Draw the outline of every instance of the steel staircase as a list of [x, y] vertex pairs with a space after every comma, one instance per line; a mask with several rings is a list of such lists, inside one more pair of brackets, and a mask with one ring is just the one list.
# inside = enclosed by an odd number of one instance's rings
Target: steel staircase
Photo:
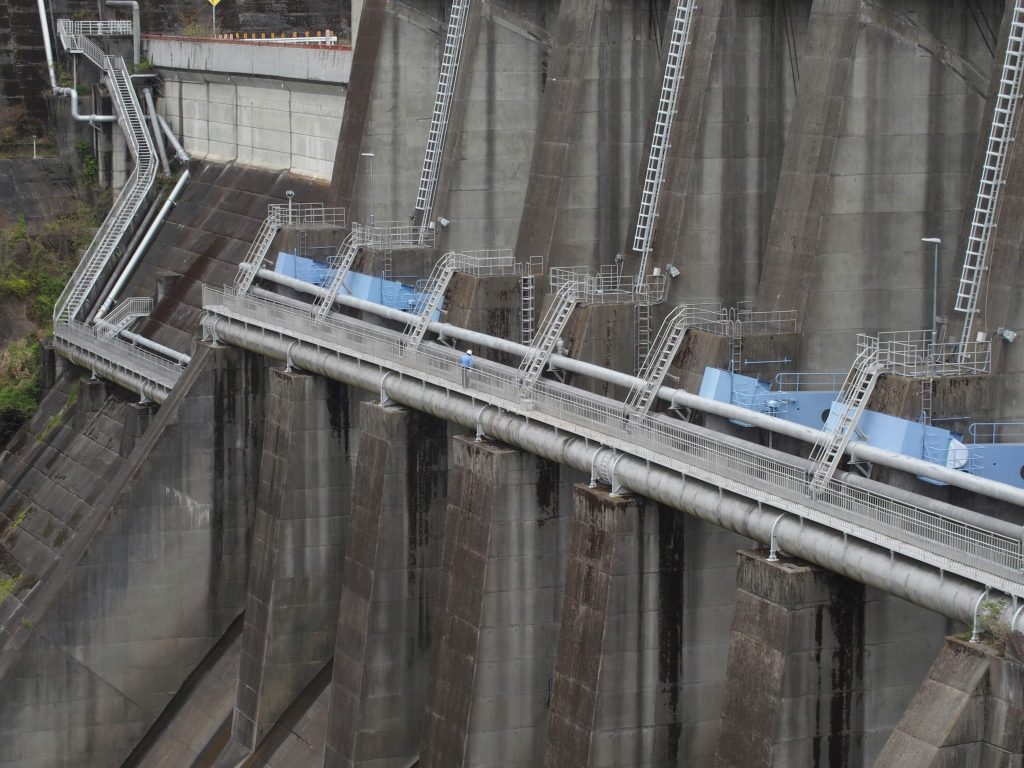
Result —
[[1004, 183], [1006, 160], [1013, 138], [1013, 126], [1020, 96], [1022, 72], [1024, 68], [1024, 0], [1016, 0], [985, 154], [955, 305], [957, 311], [965, 313], [959, 356], [962, 362], [972, 339], [973, 325], [993, 232], [995, 228], [1001, 189]]
[[115, 200], [110, 211], [55, 305], [54, 324], [66, 324], [76, 319], [96, 284], [132, 226], [134, 221], [146, 202], [156, 177], [157, 163], [151, 137], [127, 69], [122, 57], [104, 55], [98, 47], [84, 36], [65, 33], [66, 26], [61, 24], [61, 38], [69, 51], [82, 53], [103, 69], [107, 76], [110, 93], [130, 150], [137, 163], [126, 184]]
[[415, 208], [420, 214], [420, 225], [423, 231], [427, 229], [433, 207], [437, 182], [462, 48], [470, 0], [454, 0], [450, 13], [435, 99]]
[[637, 376], [644, 380], [643, 384], [632, 388], [626, 399], [626, 408], [631, 417], [643, 416], [647, 414], [681, 345], [691, 320], [691, 314], [688, 306], [677, 306], [668, 316], [659, 330], [652, 347], [639, 368]]
[[406, 350], [416, 349], [422, 341], [432, 317], [439, 308], [446, 290], [456, 269], [459, 255], [454, 252], [449, 252], [436, 262], [430, 275], [423, 286], [421, 296], [415, 307], [413, 319], [408, 323], [405, 332], [407, 337]]
[[530, 349], [523, 359], [519, 369], [518, 381], [521, 395], [526, 398], [539, 379], [578, 301], [577, 283], [569, 281], [564, 283], [555, 296], [542, 321], [539, 332]]
[[132, 324], [137, 319], [148, 316], [151, 312], [153, 307], [153, 300], [148, 297], [133, 297], [123, 301], [104, 317], [96, 322], [96, 328], [100, 336], [107, 338], [115, 337]]
[[271, 211], [263, 223], [239, 268], [235, 280], [236, 292], [241, 295], [247, 292], [253, 283], [271, 245], [281, 226], [280, 218], [275, 211]]
[[641, 257], [638, 273], [638, 282], [643, 281], [652, 245], [655, 219], [660, 191], [664, 177], [665, 163], [673, 118], [677, 108], [678, 91], [681, 80], [685, 52], [688, 42], [695, 3], [691, 0], [679, 0], [674, 19], [649, 155], [634, 240], [633, 248]]
[[360, 228], [353, 226], [353, 228], [345, 239], [335, 255], [328, 259], [328, 266], [335, 270], [330, 283], [326, 287], [326, 292], [318, 296], [314, 303], [313, 316], [317, 321], [322, 322], [330, 311], [333, 305], [335, 297], [340, 289], [346, 275], [354, 262], [356, 256], [364, 244], [364, 236]]
[[535, 330], [535, 275], [527, 274], [521, 278], [521, 343], [531, 345], [533, 341]]
[[823, 435], [815, 444], [810, 455], [810, 460], [814, 466], [813, 474], [808, 486], [808, 492], [812, 494], [823, 491], [831, 479], [848, 444], [854, 433], [881, 371], [876, 348], [866, 346], [858, 355], [844, 383]]

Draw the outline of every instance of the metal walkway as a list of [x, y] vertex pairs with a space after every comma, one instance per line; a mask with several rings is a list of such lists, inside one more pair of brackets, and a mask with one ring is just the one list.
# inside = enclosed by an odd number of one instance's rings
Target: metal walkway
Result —
[[123, 57], [107, 55], [85, 35], [90, 34], [131, 34], [131, 24], [127, 22], [77, 22], [62, 18], [59, 23], [59, 35], [64, 46], [71, 53], [83, 54], [105, 72], [115, 109], [136, 164], [125, 185], [115, 200], [110, 211], [55, 305], [54, 314], [55, 327], [77, 319], [97, 282], [143, 209], [156, 178], [157, 164], [153, 143]]
[[956, 298], [955, 309], [965, 314], [961, 338], [962, 356], [967, 354], [967, 346], [972, 340], [974, 320], [978, 310], [978, 302], [995, 226], [1002, 187], [1004, 183], [1007, 157], [1013, 142], [1013, 128], [1020, 97], [1022, 73], [1024, 69], [1024, 0], [1016, 0], [1009, 30], [1005, 56], [991, 122], [989, 135]]
[[643, 415], [627, 423], [621, 418], [624, 403], [541, 378], [524, 394], [521, 370], [477, 359], [469, 392], [464, 388], [457, 350], [429, 343], [409, 351], [404, 334], [349, 317], [333, 316], [319, 323], [303, 308], [205, 286], [203, 296], [204, 309], [209, 313], [208, 331], [219, 317], [242, 327], [254, 350], [267, 353], [267, 340], [279, 339], [275, 348], [281, 351], [293, 342], [308, 345], [319, 355], [357, 361], [360, 369], [372, 368], [438, 388], [438, 404], [446, 392], [470, 395], [481, 408], [491, 406], [549, 426], [679, 474], [682, 479], [696, 478], [775, 510], [807, 520], [906, 557], [935, 570], [958, 575], [1012, 596], [1024, 597], [1024, 553], [1021, 538], [963, 522], [929, 506], [930, 501], [921, 497], [918, 505], [906, 494], [892, 496], [832, 477], [813, 495], [804, 463], [795, 457], [767, 455], [762, 447], [661, 415]]
[[695, 3], [691, 0], [679, 0], [674, 19], [647, 166], [634, 240], [633, 250], [641, 256], [637, 280], [643, 282], [652, 246], [654, 227], [660, 191], [664, 178], [669, 136], [676, 109], [685, 53], [689, 37]]
[[809, 460], [815, 465], [808, 490], [811, 494], [823, 492], [831, 480], [873, 391], [881, 370], [878, 360], [878, 350], [866, 345], [858, 354], [840, 391], [835, 410], [828, 418], [823, 438], [814, 444]]
[[430, 124], [415, 208], [420, 214], [420, 228], [427, 230], [432, 212], [452, 101], [460, 60], [470, 0], [454, 0], [449, 17], [434, 106]]

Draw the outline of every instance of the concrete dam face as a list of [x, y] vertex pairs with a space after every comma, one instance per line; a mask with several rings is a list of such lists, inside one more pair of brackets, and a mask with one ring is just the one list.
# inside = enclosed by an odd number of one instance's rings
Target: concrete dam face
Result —
[[[16, 42], [54, 70], [41, 88], [67, 142], [95, 133], [94, 158], [114, 203], [53, 310], [53, 338], [44, 346], [39, 410], [0, 450], [0, 767], [209, 766], [819, 768], [1012, 767], [1024, 761], [1024, 466], [1021, 315], [1024, 157], [1016, 157], [1024, 51], [1024, 1], [690, 0], [369, 0], [353, 4], [237, 2], [218, 33], [181, 34], [178, 3], [141, 9], [141, 61], [134, 63], [132, 8], [20, 3]], [[4, 98], [42, 102], [5, 82]]]

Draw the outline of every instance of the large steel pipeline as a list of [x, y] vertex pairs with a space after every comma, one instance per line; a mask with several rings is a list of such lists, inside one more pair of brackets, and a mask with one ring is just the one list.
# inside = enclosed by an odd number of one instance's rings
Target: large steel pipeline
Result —
[[[1024, 506], [1024, 490], [929, 462], [875, 447], [863, 442], [851, 441], [845, 451], [854, 459], [874, 463], [933, 480], [1019, 506]], [[766, 430], [812, 444], [824, 436], [822, 431], [730, 404], [702, 397], [682, 390], [662, 386], [657, 397], [675, 406], [682, 406], [724, 418], [741, 421]], [[439, 322], [431, 322], [428, 327], [433, 333], [470, 344], [522, 356], [528, 353], [530, 347], [513, 341]], [[634, 376], [568, 357], [556, 354], [551, 356], [551, 365], [556, 368], [627, 388], [643, 385], [644, 381]], [[354, 297], [339, 294], [334, 297], [335, 303], [399, 322], [409, 322], [410, 316], [406, 312]], [[262, 268], [257, 274], [259, 278], [311, 295], [321, 296], [327, 292], [318, 286]], [[260, 293], [267, 298], [276, 297]]]
[[[756, 541], [768, 543], [774, 535], [779, 548], [792, 555], [955, 620], [971, 624], [985, 586], [929, 567], [771, 507], [764, 506], [694, 478], [681, 475], [623, 454], [615, 464], [615, 478], [629, 490]], [[469, 428], [479, 425], [489, 437], [550, 460], [589, 473], [597, 453], [609, 449], [534, 421], [487, 406], [466, 396], [371, 366], [322, 348], [267, 333], [227, 318], [212, 316], [206, 320], [216, 339], [277, 360], [290, 359], [297, 368], [373, 392], [383, 392], [395, 402]], [[1002, 620], [1009, 623], [1009, 609], [1004, 609]]]

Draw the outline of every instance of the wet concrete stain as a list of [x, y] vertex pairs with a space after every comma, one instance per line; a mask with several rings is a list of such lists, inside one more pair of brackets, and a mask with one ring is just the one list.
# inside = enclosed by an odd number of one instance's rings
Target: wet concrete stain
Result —
[[681, 745], [683, 713], [680, 709], [679, 697], [682, 686], [682, 663], [684, 620], [685, 555], [684, 518], [677, 510], [658, 506], [658, 678], [668, 715], [666, 728], [668, 765], [678, 765]]

